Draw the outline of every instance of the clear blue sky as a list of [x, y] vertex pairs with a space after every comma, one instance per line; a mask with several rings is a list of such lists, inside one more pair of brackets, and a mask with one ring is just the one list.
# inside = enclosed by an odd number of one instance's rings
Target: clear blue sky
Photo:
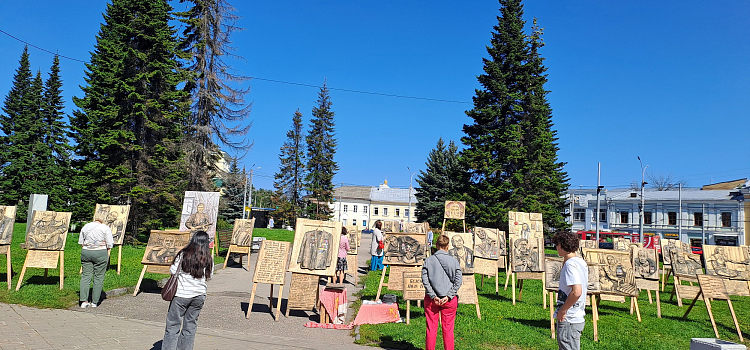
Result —
[[[750, 153], [747, 133], [750, 99], [750, 1], [589, 1], [525, 1], [525, 17], [529, 25], [535, 16], [545, 29], [543, 53], [549, 76], [548, 91], [560, 148], [559, 156], [569, 174], [571, 187], [595, 187], [597, 162], [602, 162], [602, 184], [608, 187], [625, 187], [642, 175], [637, 156], [641, 156], [650, 173], [671, 174], [677, 180], [685, 180], [692, 186], [750, 176]], [[477, 79], [499, 8], [497, 1], [231, 1], [242, 18], [237, 24], [246, 29], [233, 35], [236, 53], [245, 59], [229, 61], [239, 73], [260, 78], [314, 85], [327, 81], [329, 87], [461, 102], [447, 102], [389, 97], [332, 90], [331, 94], [339, 146], [335, 158], [341, 169], [334, 179], [337, 184], [377, 185], [387, 178], [392, 187], [408, 187], [410, 172], [424, 169], [427, 156], [440, 137], [460, 143], [463, 125], [472, 121], [465, 115], [478, 84]], [[89, 60], [106, 5], [106, 1], [35, 1], [0, 1], [0, 29], [32, 44], [80, 60]], [[306, 129], [319, 89], [254, 79], [250, 82], [253, 126], [247, 137], [255, 143], [242, 162], [260, 167], [254, 179], [256, 187], [272, 189], [272, 176], [278, 169], [278, 154], [296, 109], [302, 111]], [[6, 97], [24, 44], [0, 33], [0, 96]], [[72, 96], [82, 96], [84, 65], [64, 58], [61, 62], [66, 108], [73, 110]], [[53, 60], [51, 54], [30, 47], [32, 67], [46, 75]]]

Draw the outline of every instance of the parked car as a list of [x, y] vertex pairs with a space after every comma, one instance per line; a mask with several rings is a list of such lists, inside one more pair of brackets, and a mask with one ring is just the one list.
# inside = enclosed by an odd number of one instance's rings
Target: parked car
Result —
[[694, 254], [701, 254], [702, 256], [703, 252], [702, 247], [699, 247], [691, 246], [691, 249]]
[[599, 248], [602, 249], [614, 249], [614, 243], [610, 242], [599, 242]]

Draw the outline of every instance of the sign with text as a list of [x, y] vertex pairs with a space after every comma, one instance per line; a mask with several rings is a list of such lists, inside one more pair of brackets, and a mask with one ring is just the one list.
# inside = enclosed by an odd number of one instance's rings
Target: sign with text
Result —
[[257, 259], [255, 272], [253, 278], [253, 283], [261, 283], [283, 285], [285, 280], [286, 262], [287, 264], [290, 248], [290, 243], [286, 242], [267, 240], [262, 241], [260, 251]]
[[423, 300], [426, 292], [424, 286], [422, 282], [422, 276], [421, 272], [403, 272], [403, 300]]

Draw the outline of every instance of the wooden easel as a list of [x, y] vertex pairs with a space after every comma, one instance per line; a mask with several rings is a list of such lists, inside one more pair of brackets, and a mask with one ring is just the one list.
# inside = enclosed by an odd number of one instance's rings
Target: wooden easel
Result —
[[545, 272], [514, 272], [512, 278], [512, 301], [514, 306], [516, 303], [516, 280], [520, 281], [518, 285], [519, 292], [518, 299], [520, 301], [522, 296], [523, 288], [523, 280], [541, 280], [542, 282], [543, 306], [545, 310], [547, 307], [547, 296], [546, 289]]
[[11, 256], [11, 249], [10, 245], [0, 245], [0, 254], [5, 254], [7, 259], [6, 262], [6, 267], [7, 287], [9, 291], [11, 288], [12, 271]]
[[[247, 263], [248, 263], [247, 269], [249, 272], [250, 266], [250, 246], [241, 246], [230, 244], [226, 255], [224, 264], [222, 268], [226, 268], [229, 259], [230, 253], [244, 254], [248, 255]], [[240, 255], [239, 262], [240, 266], [244, 265], [243, 264], [243, 255]]]
[[[499, 294], [499, 268], [503, 265], [505, 265], [505, 256], [500, 256], [495, 262], [494, 275], [495, 285], [495, 289], [496, 295]], [[478, 271], [482, 269], [477, 268], [477, 260], [483, 258], [475, 258], [475, 273], [481, 274], [481, 289], [484, 285], [484, 280], [485, 276], [489, 277], [493, 277], [493, 274], [489, 273], [486, 271]]]
[[173, 237], [174, 242], [174, 246], [169, 248], [175, 251], [175, 253], [178, 252], [189, 243], [190, 236], [189, 232], [174, 230], [151, 230], [148, 243], [141, 262], [143, 266], [142, 271], [137, 282], [133, 295], [135, 298], [140, 290], [141, 284], [146, 272], [158, 274], [164, 274], [169, 275], [171, 266], [175, 257], [168, 255], [163, 258], [169, 258], [169, 261], [154, 262], [148, 258], [154, 248], [160, 247], [159, 239], [166, 241], [167, 238]]
[[716, 299], [727, 300], [729, 307], [737, 333], [741, 342], [745, 342], [744, 341], [732, 303], [725, 286], [723, 279], [714, 276], [704, 275], [697, 275], [700, 290], [693, 300], [683, 317], [686, 318], [695, 304], [698, 298], [702, 295], [709, 315], [716, 338], [720, 338], [712, 311], [711, 302], [712, 299]]
[[[587, 296], [587, 298], [590, 303], [592, 310], [592, 321], [593, 325], [594, 341], [599, 341], [598, 332], [598, 320], [599, 320], [596, 294], [590, 293]], [[554, 311], [555, 308], [552, 305], [552, 300], [556, 300], [557, 296], [557, 292], [553, 290], [548, 290], [550, 305], [549, 313], [550, 317], [550, 322], [551, 338], [556, 340], [556, 337]]]
[[[390, 276], [396, 273], [401, 273], [403, 279], [403, 272], [408, 272], [411, 270], [420, 271], [422, 266], [395, 266], [397, 271], [394, 271], [394, 266], [389, 265], [385, 265], [382, 271], [377, 293], [375, 300], [379, 300], [382, 291], [382, 287], [386, 287], [390, 290], [398, 291], [402, 291], [402, 287], [403, 280], [397, 282], [398, 276]], [[389, 272], [389, 278], [388, 282], [384, 282], [387, 269]], [[418, 299], [418, 305], [421, 305], [421, 303]]]
[[664, 265], [662, 271], [660, 275], [661, 279], [661, 291], [663, 292], [665, 288], [666, 283], [670, 275], [672, 275], [672, 269], [670, 265]]
[[246, 318], [249, 318], [254, 300], [258, 283], [270, 284], [269, 308], [273, 314], [272, 300], [274, 285], [276, 284], [280, 286], [278, 291], [276, 316], [274, 321], [278, 321], [285, 282], [285, 274], [291, 248], [291, 243], [278, 241], [266, 240], [262, 241], [256, 264], [253, 280], [253, 285]]
[[651, 291], [654, 290], [656, 299], [657, 309], [657, 317], [661, 318], [662, 316], [659, 291], [659, 280], [651, 280], [636, 278], [636, 284], [639, 290], [646, 290], [648, 295], [649, 304], [653, 304], [651, 295]]
[[[18, 291], [22, 283], [27, 267], [36, 268], [44, 268], [46, 278], [48, 269], [52, 269], [57, 268], [57, 263], [59, 259], [60, 270], [59, 281], [59, 289], [62, 290], [64, 283], [64, 251], [28, 250], [27, 256], [24, 263], [17, 285], [15, 290]], [[8, 253], [8, 259], [10, 256]]]
[[[250, 268], [249, 264], [250, 262], [251, 247], [253, 239], [253, 231], [255, 222], [255, 218], [250, 219], [236, 219], [234, 225], [229, 247], [225, 259], [223, 267], [225, 270], [231, 253], [241, 254], [239, 262], [240, 266], [242, 266], [243, 253], [248, 255], [248, 265], [247, 269], [249, 272]], [[241, 232], [244, 232], [248, 227], [250, 228], [249, 237], [245, 236], [244, 237], [240, 236]], [[245, 245], [232, 244], [233, 240], [235, 242], [242, 243], [249, 242], [249, 245], [245, 246]], [[214, 247], [218, 247], [217, 243]]]
[[[687, 276], [673, 275], [673, 290], [670, 295], [670, 302], [676, 294], [678, 306], [681, 307], [683, 306], [683, 299], [693, 299], [699, 294], [700, 290], [699, 286], [694, 286], [693, 283], [698, 283], [698, 279], [697, 276]], [[689, 282], [691, 285], [683, 285], [682, 282]]]
[[[599, 301], [610, 301], [624, 303], [626, 299], [626, 297], [622, 295], [602, 293], [599, 296]], [[632, 315], [635, 310], [638, 322], [642, 322], [641, 318], [640, 311], [637, 301], [638, 298], [634, 296], [630, 296], [630, 314]]]
[[134, 298], [140, 290], [140, 286], [144, 277], [146, 272], [158, 274], [170, 274], [170, 269], [171, 265], [166, 265], [144, 264], [133, 294]]
[[462, 284], [457, 293], [459, 297], [458, 302], [460, 304], [474, 304], [476, 309], [477, 316], [481, 321], [481, 313], [477, 293], [476, 285], [475, 281], [474, 274], [468, 275], [462, 275]]
[[410, 323], [410, 301], [415, 300], [419, 303], [425, 296], [425, 289], [422, 283], [421, 278], [421, 272], [411, 272], [407, 271], [402, 275], [404, 275], [403, 282], [403, 300], [406, 301], [406, 324], [409, 325]]

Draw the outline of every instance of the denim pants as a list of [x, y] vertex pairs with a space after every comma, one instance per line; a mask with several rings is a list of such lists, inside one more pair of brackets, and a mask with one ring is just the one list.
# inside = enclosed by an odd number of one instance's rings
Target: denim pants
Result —
[[97, 304], [99, 303], [103, 287], [103, 283], [107, 267], [109, 263], [109, 257], [107, 249], [93, 250], [81, 249], [81, 255], [82, 273], [80, 283], [80, 301], [84, 302], [89, 300], [89, 290], [93, 278], [92, 303]]
[[580, 339], [585, 323], [570, 323], [566, 321], [561, 322], [557, 322], [557, 337], [559, 349], [564, 350], [580, 350]]
[[166, 326], [162, 346], [162, 350], [193, 350], [195, 335], [197, 327], [197, 320], [206, 298], [205, 294], [191, 298], [184, 298], [175, 296], [170, 304], [166, 320]]

